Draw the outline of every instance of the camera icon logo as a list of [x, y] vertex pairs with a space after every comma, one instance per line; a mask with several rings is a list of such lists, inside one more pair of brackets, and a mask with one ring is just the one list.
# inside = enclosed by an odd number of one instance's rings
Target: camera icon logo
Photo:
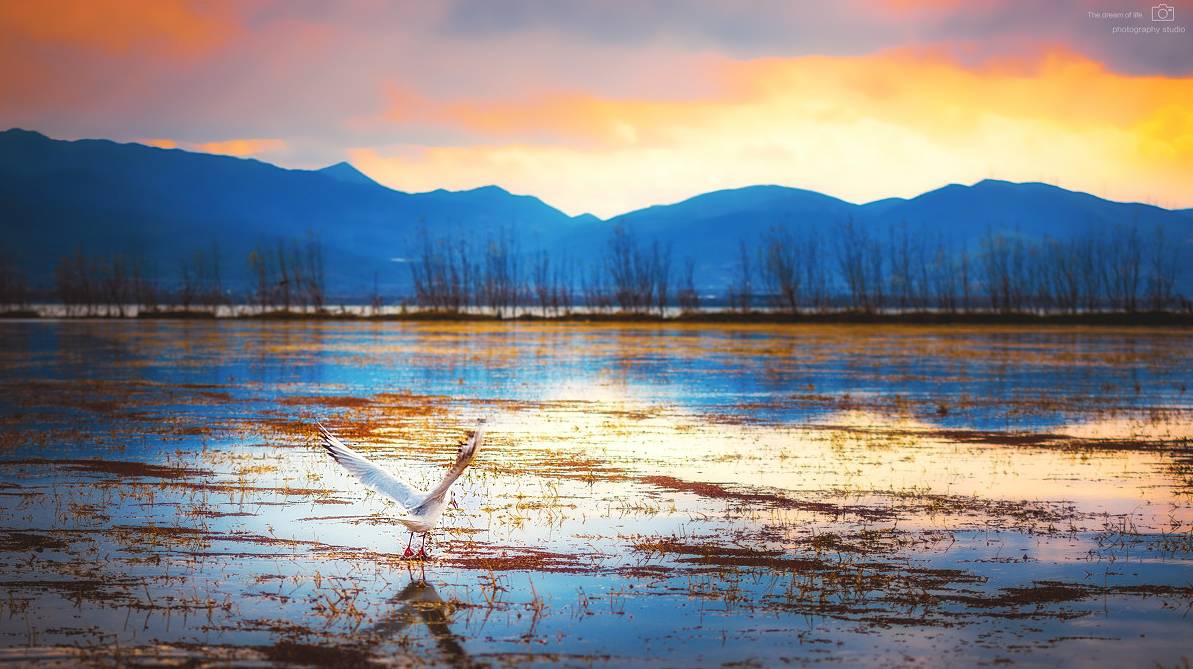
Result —
[[1162, 3], [1151, 8], [1151, 20], [1154, 22], [1171, 22], [1175, 20], [1175, 7]]

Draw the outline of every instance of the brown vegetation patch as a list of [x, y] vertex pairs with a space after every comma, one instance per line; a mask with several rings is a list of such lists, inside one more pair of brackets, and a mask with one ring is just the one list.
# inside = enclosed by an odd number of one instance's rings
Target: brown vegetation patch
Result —
[[1149, 439], [1093, 438], [1078, 438], [1063, 434], [1045, 432], [957, 429], [903, 430], [876, 430], [854, 427], [839, 427], [844, 432], [879, 433], [893, 437], [927, 438], [957, 443], [1039, 448], [1058, 448], [1066, 450], [1127, 451], [1143, 451], [1181, 447], [1181, 442]]
[[640, 482], [676, 492], [685, 492], [708, 498], [729, 500], [743, 504], [765, 504], [776, 508], [808, 511], [838, 517], [848, 514], [871, 520], [891, 519], [894, 515], [891, 510], [857, 506], [847, 507], [825, 502], [813, 502], [798, 500], [772, 493], [739, 491], [730, 489], [721, 484], [685, 481], [671, 476], [652, 475], [638, 478]]
[[279, 399], [280, 404], [291, 406], [320, 406], [332, 408], [364, 408], [372, 405], [373, 401], [369, 399], [349, 396], [298, 396]]
[[993, 431], [954, 429], [941, 429], [924, 432], [912, 431], [887, 431], [893, 436], [926, 437], [961, 443], [1013, 446], [1045, 446], [1064, 439], [1063, 435], [1048, 433], [1030, 432]]
[[242, 485], [230, 483], [211, 483], [178, 481], [165, 483], [164, 487], [179, 488], [198, 491], [249, 494], [275, 494], [283, 496], [324, 496], [329, 495], [333, 492], [327, 489], [317, 488], [283, 487], [262, 487]]
[[681, 562], [719, 567], [741, 567], [764, 568], [774, 571], [818, 571], [831, 567], [825, 561], [814, 559], [777, 557], [761, 553], [756, 555], [709, 555], [682, 559]]
[[325, 552], [343, 550], [339, 547], [316, 541], [291, 539], [240, 532], [215, 532], [204, 529], [178, 526], [141, 526], [119, 525], [108, 531], [111, 535], [122, 539], [131, 546], [149, 545], [174, 548], [182, 546], [191, 547], [198, 545], [208, 546], [212, 542], [227, 542], [276, 547], [301, 548]]
[[580, 564], [578, 555], [552, 552], [544, 550], [522, 548], [518, 549], [509, 548], [497, 554], [479, 555], [456, 555], [444, 561], [451, 566], [466, 569], [497, 571], [528, 571], [558, 573], [588, 573], [593, 570]]
[[823, 568], [824, 564], [821, 560], [784, 557], [781, 551], [724, 546], [712, 544], [698, 544], [686, 543], [673, 539], [663, 539], [655, 541], [637, 543], [632, 547], [637, 551], [653, 553], [690, 556], [679, 559], [682, 563], [729, 567], [761, 567], [778, 571], [811, 570]]
[[21, 552], [40, 552], [44, 550], [66, 550], [70, 544], [66, 542], [43, 533], [18, 531], [5, 531], [0, 533], [0, 551]]
[[996, 594], [987, 596], [982, 595], [947, 594], [940, 595], [940, 599], [964, 604], [973, 608], [1012, 608], [1026, 606], [1042, 607], [1047, 604], [1082, 601], [1091, 597], [1098, 593], [1098, 589], [1087, 586], [1051, 581], [1040, 581], [1026, 587], [1003, 588]]
[[322, 667], [335, 667], [339, 669], [348, 669], [356, 667], [371, 667], [378, 666], [372, 659], [368, 651], [358, 646], [344, 646], [301, 643], [283, 639], [272, 646], [259, 647], [260, 651], [271, 661], [280, 663]]
[[105, 588], [123, 586], [133, 582], [127, 579], [120, 580], [116, 579], [99, 580], [95, 579], [63, 579], [61, 580], [22, 580], [0, 581], [0, 589], [11, 590], [38, 590], [51, 591], [76, 595], [86, 595], [93, 598], [102, 593]]
[[1113, 588], [1114, 592], [1124, 594], [1131, 594], [1145, 596], [1176, 596], [1188, 599], [1193, 599], [1193, 586], [1181, 586], [1150, 584], [1139, 584], [1141, 585], [1119, 586]]
[[215, 473], [207, 470], [177, 466], [157, 465], [142, 462], [84, 459], [53, 460], [38, 458], [0, 461], [0, 465], [9, 466], [42, 465], [66, 468], [75, 471], [94, 473], [110, 474], [122, 477], [133, 477], [171, 479], [210, 476]]
[[620, 576], [627, 578], [666, 578], [672, 576], [675, 572], [674, 568], [661, 565], [641, 565], [639, 566], [625, 566], [617, 569], [616, 573]]
[[673, 538], [663, 538], [658, 540], [639, 542], [632, 545], [634, 550], [651, 553], [687, 555], [708, 557], [713, 556], [747, 557], [762, 556], [772, 557], [781, 555], [781, 551], [773, 551], [739, 547], [734, 547], [711, 544], [699, 544], [685, 543]]

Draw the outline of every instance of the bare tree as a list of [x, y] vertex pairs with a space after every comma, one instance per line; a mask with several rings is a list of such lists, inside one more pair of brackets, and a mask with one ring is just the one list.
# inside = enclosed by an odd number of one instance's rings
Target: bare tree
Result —
[[1117, 228], [1112, 232], [1108, 248], [1108, 277], [1106, 283], [1111, 307], [1117, 310], [1131, 312], [1136, 311], [1143, 258], [1142, 246], [1137, 230], [1134, 226]]
[[981, 259], [983, 288], [993, 310], [1005, 313], [1021, 311], [1027, 307], [1028, 298], [1031, 294], [1030, 283], [1029, 256], [1022, 240], [989, 231], [982, 242], [982, 254]]
[[180, 264], [180, 275], [178, 297], [178, 302], [185, 310], [196, 306], [206, 308], [214, 312], [224, 300], [224, 292], [218, 244], [213, 241], [207, 250], [200, 248], [195, 250], [189, 257], [185, 257]]
[[551, 302], [556, 315], [571, 313], [575, 302], [574, 269], [574, 265], [565, 258], [564, 262], [555, 264]]
[[1061, 310], [1076, 313], [1082, 305], [1082, 293], [1083, 283], [1080, 276], [1079, 265], [1080, 254], [1077, 245], [1071, 240], [1065, 242], [1046, 238], [1043, 243], [1044, 268], [1051, 287], [1051, 297], [1056, 307]]
[[304, 291], [306, 304], [314, 308], [317, 313], [323, 310], [325, 301], [325, 276], [322, 241], [312, 232], [308, 231], [305, 245], [300, 262], [294, 263], [302, 268], [302, 287]]
[[375, 316], [379, 315], [384, 303], [378, 287], [378, 273], [374, 270], [373, 277], [373, 285], [372, 292], [370, 296], [370, 304], [371, 314]]
[[67, 315], [93, 315], [95, 307], [96, 293], [92, 279], [92, 263], [79, 246], [74, 253], [61, 259], [55, 269], [55, 281], [58, 294], [66, 309]]
[[276, 244], [275, 259], [277, 274], [276, 292], [284, 312], [289, 312], [291, 308], [294, 285], [292, 271], [286, 251], [284, 240], [278, 239]]
[[632, 233], [619, 224], [615, 224], [609, 238], [603, 264], [612, 282], [613, 298], [622, 310], [629, 313], [645, 313], [657, 308], [660, 314], [664, 313], [668, 298], [671, 255], [670, 248], [661, 246], [657, 240], [653, 240], [648, 250], [640, 248]]
[[503, 231], [490, 238], [485, 246], [480, 276], [480, 289], [478, 293], [499, 318], [520, 303], [522, 286], [515, 241], [510, 233]]
[[843, 280], [848, 291], [849, 305], [854, 310], [872, 311], [876, 306], [876, 297], [881, 296], [881, 287], [876, 291], [872, 283], [876, 277], [881, 279], [881, 257], [876, 260], [870, 256], [877, 256], [875, 245], [866, 231], [853, 223], [852, 219], [847, 219], [838, 229], [838, 260]]
[[1091, 312], [1096, 311], [1102, 305], [1103, 286], [1104, 248], [1099, 240], [1090, 235], [1078, 242], [1075, 248], [1076, 257], [1075, 259], [1077, 271], [1083, 287], [1081, 291], [1084, 299], [1084, 310]]
[[551, 305], [552, 299], [552, 287], [549, 257], [545, 251], [540, 250], [535, 256], [532, 271], [533, 291], [535, 295], [543, 317], [547, 316], [548, 309]]
[[613, 290], [605, 285], [604, 280], [605, 274], [602, 263], [595, 263], [589, 267], [589, 271], [582, 277], [582, 288], [586, 306], [598, 312], [605, 312], [611, 310], [615, 302]]
[[766, 289], [774, 307], [795, 314], [799, 312], [806, 273], [802, 263], [804, 258], [800, 251], [799, 244], [790, 232], [779, 227], [774, 227], [763, 235], [761, 254], [760, 271]]
[[827, 307], [829, 298], [828, 285], [829, 270], [821, 255], [821, 244], [818, 235], [813, 231], [804, 231], [799, 247], [799, 253], [802, 258], [801, 263], [805, 271], [804, 292], [807, 296], [807, 302], [815, 310], [822, 310]]
[[744, 313], [750, 310], [753, 289], [752, 284], [752, 271], [748, 249], [744, 240], [739, 240], [739, 251], [735, 277], [729, 288], [727, 296], [730, 308]]
[[639, 284], [635, 264], [636, 244], [631, 234], [622, 224], [614, 224], [607, 245], [605, 264], [613, 285], [614, 297], [622, 310], [629, 312], [637, 311], [642, 303], [639, 291]]
[[224, 288], [221, 269], [221, 256], [218, 242], [213, 240], [206, 255], [199, 255], [196, 259], [200, 275], [200, 302], [213, 312], [224, 302]]
[[661, 250], [658, 241], [654, 239], [652, 243], [651, 264], [651, 272], [654, 278], [654, 285], [655, 303], [658, 309], [660, 317], [664, 316], [668, 300], [668, 293], [670, 284], [671, 262], [671, 250], [669, 245]]
[[931, 291], [935, 300], [935, 307], [940, 311], [952, 313], [958, 309], [958, 272], [951, 253], [942, 240], [937, 245], [932, 258], [931, 269]]
[[1173, 305], [1176, 295], [1175, 287], [1178, 262], [1176, 245], [1170, 246], [1166, 242], [1163, 228], [1157, 224], [1149, 260], [1149, 273], [1147, 285], [1147, 298], [1149, 306], [1152, 310], [1164, 310]]
[[492, 254], [496, 252], [493, 247], [504, 243], [499, 240], [489, 245], [484, 260], [484, 265], [478, 268], [467, 241], [444, 238], [432, 239], [423, 225], [420, 229], [420, 254], [410, 265], [416, 302], [420, 307], [457, 313], [473, 302], [469, 298], [474, 295], [477, 302], [487, 302], [499, 297], [490, 292], [493, 287], [484, 283], [495, 278], [485, 273], [497, 271], [492, 262]]
[[189, 258], [184, 258], [180, 265], [180, 276], [178, 296], [178, 303], [185, 310], [189, 310], [193, 303], [195, 302], [198, 291], [198, 280], [195, 269], [192, 265]]
[[694, 260], [690, 257], [686, 257], [684, 263], [684, 267], [681, 282], [681, 286], [677, 294], [677, 301], [681, 311], [685, 313], [695, 313], [699, 308], [699, 296], [694, 284]]
[[121, 317], [126, 316], [126, 306], [130, 296], [129, 283], [124, 260], [121, 256], [116, 255], [109, 258], [103, 267], [99, 269], [98, 276], [107, 306], [105, 310], [105, 315], [110, 316], [114, 314]]
[[153, 312], [157, 310], [159, 305], [156, 287], [152, 278], [154, 273], [147, 266], [143, 257], [138, 254], [134, 256], [131, 265], [131, 285], [133, 301], [139, 313], [144, 312]]
[[28, 289], [19, 267], [11, 255], [4, 250], [0, 248], [0, 305], [9, 308], [21, 308], [27, 306], [28, 298]]
[[916, 306], [915, 264], [913, 244], [909, 235], [907, 225], [905, 221], [891, 230], [891, 273], [890, 271], [892, 297], [895, 301], [895, 306], [903, 309], [907, 309]]
[[253, 299], [263, 311], [275, 303], [274, 295], [277, 283], [275, 267], [270, 252], [266, 249], [258, 247], [249, 252], [248, 264], [256, 285], [254, 290]]
[[968, 249], [963, 248], [960, 257], [960, 278], [959, 276], [961, 291], [961, 309], [966, 312], [972, 307], [971, 291], [970, 262]]

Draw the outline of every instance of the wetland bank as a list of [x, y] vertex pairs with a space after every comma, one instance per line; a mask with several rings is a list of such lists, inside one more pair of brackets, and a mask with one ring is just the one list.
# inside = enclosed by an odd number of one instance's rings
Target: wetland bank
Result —
[[[33, 664], [265, 664], [437, 666], [949, 665], [1182, 666], [1193, 659], [1193, 329], [1161, 327], [632, 323], [36, 320], [0, 322], [0, 661]], [[472, 418], [491, 416], [490, 441], [456, 488], [461, 508], [448, 511], [427, 563], [401, 560], [405, 534], [380, 497], [367, 493], [316, 448], [313, 422], [320, 418], [367, 454], [425, 484], [438, 479]]]

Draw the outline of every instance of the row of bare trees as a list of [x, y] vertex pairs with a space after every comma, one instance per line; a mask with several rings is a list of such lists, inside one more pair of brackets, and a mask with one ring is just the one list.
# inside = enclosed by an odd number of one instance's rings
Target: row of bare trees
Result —
[[17, 263], [14, 257], [6, 249], [0, 248], [0, 308], [13, 309], [23, 309], [29, 304], [29, 290]]
[[668, 304], [671, 269], [671, 247], [662, 247], [656, 239], [645, 247], [641, 246], [630, 232], [620, 225], [615, 225], [611, 233], [603, 263], [615, 301], [622, 311], [629, 313], [648, 313], [656, 309], [662, 315]]
[[[920, 311], [955, 312], [980, 310], [1003, 313], [1188, 310], [1191, 304], [1177, 292], [1180, 245], [1166, 238], [1159, 227], [1150, 234], [1125, 226], [1072, 238], [1035, 240], [991, 231], [968, 248], [903, 223], [886, 229], [869, 228], [847, 220], [830, 230], [776, 226], [753, 240], [741, 240], [735, 262], [706, 270], [698, 287], [695, 262], [687, 257], [676, 271], [670, 247], [655, 240], [639, 240], [630, 229], [614, 225], [599, 252], [586, 263], [543, 251], [523, 252], [511, 232], [494, 232], [485, 241], [433, 236], [423, 227], [408, 263], [417, 307], [454, 314], [478, 307], [500, 317], [534, 311], [545, 317], [563, 315], [576, 310], [664, 315], [671, 306], [688, 313], [709, 305], [744, 312], [760, 308], [792, 314], [845, 310], [870, 313]], [[134, 306], [138, 312], [159, 310], [163, 304], [212, 312], [234, 302], [215, 243], [195, 251], [180, 263], [176, 282], [164, 281], [139, 254], [89, 256], [80, 249], [61, 259], [54, 272], [56, 294], [70, 315], [123, 316]], [[323, 244], [310, 233], [304, 238], [257, 245], [244, 263], [252, 281], [247, 301], [263, 310], [324, 310], [327, 301]], [[10, 309], [28, 303], [30, 294], [12, 257], [0, 252], [0, 303]], [[375, 314], [383, 303], [375, 274], [370, 302]]]
[[510, 233], [502, 231], [474, 246], [464, 239], [433, 238], [424, 227], [419, 233], [417, 257], [407, 259], [410, 267], [415, 302], [420, 307], [447, 312], [459, 312], [474, 306], [484, 307], [501, 317], [519, 307], [536, 305], [543, 315], [562, 315], [575, 307], [575, 278], [572, 265], [565, 259], [553, 260], [550, 254], [540, 251], [534, 254], [527, 269], [517, 243]]
[[179, 283], [177, 295], [177, 302], [185, 311], [196, 307], [208, 310], [214, 310], [227, 301], [221, 271], [221, 257], [218, 245], [214, 240], [208, 249], [198, 249], [188, 258], [184, 258], [180, 264]]
[[419, 233], [417, 257], [406, 259], [410, 267], [415, 303], [421, 307], [444, 312], [459, 312], [473, 306], [486, 307], [500, 317], [517, 307], [537, 303], [545, 316], [549, 311], [558, 314], [571, 310], [573, 306], [572, 278], [563, 264], [553, 265], [548, 254], [540, 252], [533, 259], [530, 273], [534, 283], [527, 283], [526, 271], [516, 242], [509, 233], [501, 232], [474, 246], [464, 239], [433, 238], [424, 227]]
[[1161, 310], [1171, 307], [1176, 300], [1177, 248], [1167, 244], [1161, 229], [1157, 229], [1154, 239], [1146, 244], [1136, 228], [1117, 228], [1104, 238], [1088, 237], [1065, 240], [1048, 239], [1035, 243], [999, 235], [987, 235], [982, 244], [980, 283], [992, 309], [1005, 312], [1027, 309], [1047, 309], [1072, 312], [1106, 309], [1131, 313], [1143, 309]]
[[[665, 311], [671, 300], [671, 251], [656, 241], [643, 246], [623, 227], [615, 225], [599, 261], [586, 273], [577, 271], [577, 265], [568, 258], [553, 259], [548, 252], [540, 250], [529, 255], [529, 268], [524, 266], [517, 241], [507, 232], [497, 233], [476, 247], [462, 239], [432, 238], [425, 228], [419, 232], [418, 257], [408, 259], [416, 305], [438, 311], [457, 312], [473, 306], [485, 307], [500, 317], [520, 307], [535, 307], [542, 316], [564, 315], [579, 304], [600, 311], [619, 309], [625, 313], [642, 314]], [[695, 295], [695, 289], [689, 287], [680, 298]]]
[[317, 312], [324, 309], [326, 300], [326, 286], [323, 247], [318, 238], [309, 233], [303, 242], [278, 240], [272, 248], [261, 244], [250, 251], [247, 262], [254, 284], [252, 300], [262, 310], [278, 309], [289, 311], [297, 307], [312, 309]]
[[[165, 307], [214, 313], [220, 306], [232, 304], [231, 292], [225, 284], [219, 246], [213, 242], [209, 247], [197, 249], [178, 264], [177, 281], [162, 280], [140, 254], [91, 256], [79, 248], [59, 260], [54, 271], [54, 293], [70, 316], [125, 316], [131, 313], [155, 312]], [[258, 246], [248, 254], [247, 267], [255, 282], [250, 300], [263, 309], [324, 308], [325, 286], [322, 244], [309, 235], [304, 243], [279, 241], [273, 246]], [[0, 255], [0, 305], [17, 306], [27, 304], [29, 294], [17, 271]]]
[[[743, 312], [759, 307], [792, 314], [845, 310], [870, 313], [919, 311], [1070, 312], [1164, 310], [1188, 306], [1177, 293], [1178, 247], [1165, 239], [1161, 228], [1146, 240], [1136, 227], [1117, 227], [1103, 234], [1060, 239], [1028, 240], [1016, 235], [989, 232], [969, 249], [933, 232], [917, 231], [904, 224], [878, 231], [846, 220], [826, 235], [813, 229], [773, 227], [752, 243], [742, 240], [725, 289], [705, 285], [705, 302]], [[641, 243], [628, 229], [612, 227], [602, 255], [583, 272], [566, 263], [568, 271], [560, 271], [542, 250], [534, 255], [530, 274], [524, 276], [516, 259], [522, 256], [510, 235], [498, 236], [480, 247], [478, 257], [466, 241], [434, 240], [422, 232], [421, 255], [411, 266], [418, 306], [449, 311], [484, 305], [500, 316], [514, 307], [537, 305], [543, 315], [565, 313], [577, 304], [589, 310], [663, 314], [669, 306], [695, 312], [703, 302], [693, 279], [695, 264], [689, 257], [675, 277], [670, 248], [655, 241]]]
[[74, 253], [61, 259], [55, 268], [55, 285], [59, 297], [68, 315], [91, 316], [125, 316], [132, 305], [157, 305], [157, 291], [154, 283], [150, 278], [153, 273], [139, 255], [124, 256], [119, 254], [103, 257], [89, 257], [81, 249], [77, 249]]
[[[792, 314], [838, 307], [869, 313], [886, 310], [951, 312], [980, 309], [1005, 313], [1034, 311], [1071, 312], [1107, 310], [1129, 312], [1178, 308], [1181, 302], [1176, 292], [1177, 246], [1169, 244], [1158, 227], [1152, 239], [1145, 242], [1136, 227], [1118, 227], [1104, 235], [1030, 241], [1017, 236], [988, 232], [974, 249], [957, 248], [938, 236], [912, 232], [905, 224], [893, 227], [884, 238], [847, 220], [833, 235], [834, 244], [824, 243], [815, 232], [775, 228], [762, 236], [755, 265], [768, 306]], [[748, 310], [751, 258], [743, 243], [737, 274], [726, 297], [731, 309]]]

